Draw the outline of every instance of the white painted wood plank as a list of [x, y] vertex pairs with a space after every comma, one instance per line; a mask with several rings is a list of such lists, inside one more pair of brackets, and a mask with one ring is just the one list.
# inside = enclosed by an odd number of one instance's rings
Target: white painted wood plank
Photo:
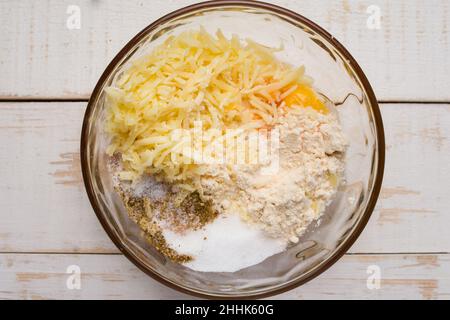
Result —
[[85, 103], [7, 103], [0, 105], [0, 164], [0, 209], [0, 251], [55, 251], [66, 250], [73, 251], [114, 252], [118, 251], [106, 235], [92, 210], [83, 186], [79, 158], [79, 145], [81, 126]]
[[376, 208], [366, 229], [353, 247], [351, 252], [450, 252], [450, 235], [447, 230], [450, 223], [450, 217], [448, 210], [450, 203], [449, 193], [450, 189], [450, 167], [449, 163], [450, 153], [450, 105], [390, 104], [382, 105], [381, 110], [385, 127], [386, 143], [386, 164], [382, 191]]
[[[0, 299], [118, 299], [123, 298], [138, 299], [161, 299], [187, 298], [189, 297], [166, 287], [147, 276], [137, 268], [122, 255], [71, 255], [49, 254], [0, 254]], [[67, 288], [67, 279], [74, 271], [69, 266], [76, 266], [80, 268], [81, 274], [81, 290]]]
[[[163, 14], [198, 1], [190, 0], [162, 0], [142, 1], [138, 0], [124, 1], [117, 0], [101, 1], [78, 0], [74, 1], [28, 0], [21, 1], [1, 0], [0, 5], [0, 14], [3, 27], [0, 32], [0, 71], [4, 76], [0, 77], [0, 98], [18, 97], [71, 98], [87, 97], [107, 64], [123, 45], [140, 30]], [[378, 0], [331, 0], [317, 1], [273, 0], [272, 2], [289, 8], [310, 18], [328, 30], [347, 47], [360, 63], [373, 85], [378, 98], [383, 100], [422, 101], [450, 101], [450, 84], [447, 77], [450, 72], [450, 34], [448, 24], [450, 20], [450, 3], [446, 0], [404, 0], [400, 1]], [[68, 5], [78, 5], [81, 10], [81, 30], [66, 29], [67, 10]], [[367, 29], [367, 8], [372, 5], [379, 7], [382, 16], [380, 30]]]
[[[89, 204], [82, 181], [79, 160], [79, 139], [85, 103], [0, 103], [0, 178], [0, 252], [118, 252], [103, 231]], [[433, 252], [448, 252], [450, 247], [450, 234], [447, 230], [450, 223], [450, 217], [447, 213], [450, 206], [448, 182], [450, 178], [450, 169], [448, 162], [450, 155], [450, 105], [387, 104], [382, 106], [387, 140], [387, 160], [382, 194], [376, 209], [368, 225], [351, 251], [360, 253]]]
[[[16, 254], [0, 254], [0, 299], [186, 299], [191, 297], [161, 285], [140, 271], [122, 255], [94, 255]], [[450, 299], [450, 279], [448, 273], [450, 266], [450, 255], [418, 255], [346, 255], [322, 275], [301, 287], [274, 297], [278, 299]], [[81, 273], [81, 288], [70, 290], [66, 285], [68, 277], [67, 268], [73, 265], [79, 266]], [[367, 286], [368, 271], [369, 266], [378, 266], [381, 275], [380, 288], [370, 290]]]

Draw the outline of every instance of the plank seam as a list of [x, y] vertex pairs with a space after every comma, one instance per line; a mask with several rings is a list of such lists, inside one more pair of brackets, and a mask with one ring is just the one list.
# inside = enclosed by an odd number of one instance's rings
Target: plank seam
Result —
[[[122, 256], [124, 255], [120, 252], [77, 252], [31, 252], [23, 251], [25, 252], [5, 251], [1, 251], [0, 255], [101, 255]], [[373, 252], [369, 253], [365, 252], [350, 253], [346, 253], [343, 255], [350, 256], [363, 256], [372, 255], [374, 256], [389, 255], [393, 256], [398, 255], [450, 255], [450, 252], [436, 252], [430, 251], [432, 252], [388, 252], [384, 253], [380, 252]]]
[[[44, 98], [0, 98], [0, 103], [44, 103], [65, 102], [88, 102], [90, 98], [48, 98], [42, 97]], [[410, 100], [378, 100], [378, 104], [418, 104], [441, 105], [445, 105], [450, 104], [450, 99], [449, 101], [441, 100], [432, 101], [432, 100], [428, 101]]]

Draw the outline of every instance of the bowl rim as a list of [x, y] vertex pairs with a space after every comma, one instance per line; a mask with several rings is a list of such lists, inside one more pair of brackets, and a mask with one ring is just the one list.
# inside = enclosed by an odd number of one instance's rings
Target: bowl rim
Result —
[[[84, 183], [89, 200], [94, 211], [102, 226], [110, 238], [122, 253], [135, 265], [146, 274], [161, 283], [175, 290], [202, 298], [227, 299], [252, 299], [268, 297], [288, 291], [306, 283], [327, 270], [345, 254], [357, 239], [366, 225], [375, 207], [380, 191], [383, 179], [385, 160], [385, 139], [382, 118], [377, 99], [369, 82], [361, 68], [353, 57], [341, 43], [324, 29], [307, 18], [291, 10], [269, 3], [250, 0], [213, 0], [189, 5], [171, 12], [154, 21], [132, 38], [116, 55], [108, 65], [98, 81], [89, 99], [83, 120], [80, 144], [80, 152], [81, 166]], [[278, 14], [286, 16], [295, 21], [305, 25], [313, 30], [332, 44], [347, 60], [355, 72], [365, 91], [371, 106], [375, 123], [378, 152], [376, 174], [372, 190], [364, 212], [351, 234], [344, 240], [333, 254], [321, 263], [321, 266], [304, 277], [293, 281], [262, 293], [243, 295], [234, 295], [207, 293], [196, 291], [167, 280], [148, 268], [132, 253], [123, 246], [120, 238], [112, 231], [97, 202], [91, 179], [88, 173], [89, 161], [87, 152], [88, 140], [88, 125], [97, 99], [104, 83], [116, 66], [135, 44], [139, 42], [144, 36], [162, 24], [185, 14], [204, 9], [211, 9], [221, 7], [240, 7], [263, 9]]]

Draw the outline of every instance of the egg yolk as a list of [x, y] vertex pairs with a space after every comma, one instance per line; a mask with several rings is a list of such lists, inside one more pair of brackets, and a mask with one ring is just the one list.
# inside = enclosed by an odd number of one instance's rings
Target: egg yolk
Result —
[[321, 113], [325, 114], [330, 113], [328, 109], [325, 105], [317, 96], [313, 89], [309, 87], [304, 85], [300, 85], [297, 89], [288, 95], [284, 100], [284, 101], [288, 107], [296, 106], [305, 107], [310, 107], [315, 110]]

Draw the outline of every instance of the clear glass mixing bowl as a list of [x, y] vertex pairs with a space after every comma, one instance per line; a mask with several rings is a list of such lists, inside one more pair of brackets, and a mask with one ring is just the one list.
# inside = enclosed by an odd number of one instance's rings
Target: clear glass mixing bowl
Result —
[[[343, 46], [319, 26], [294, 12], [269, 4], [251, 1], [212, 1], [189, 6], [167, 15], [154, 22], [133, 38], [118, 54], [108, 66], [98, 82], [89, 101], [84, 120], [81, 141], [81, 157], [84, 182], [93, 208], [105, 230], [120, 250], [135, 264], [150, 276], [176, 289], [203, 297], [227, 298], [242, 297], [262, 297], [286, 291], [310, 280], [328, 268], [347, 251], [365, 226], [375, 205], [381, 185], [384, 165], [384, 133], [379, 109], [375, 96], [367, 79], [356, 62]], [[336, 105], [343, 128], [350, 142], [346, 156], [346, 184], [339, 189], [337, 197], [328, 208], [320, 223], [312, 226], [297, 245], [254, 266], [232, 273], [197, 272], [170, 261], [149, 245], [141, 235], [139, 228], [129, 219], [120, 199], [114, 191], [110, 175], [107, 168], [106, 139], [103, 129], [105, 110], [105, 99], [104, 88], [110, 85], [129, 61], [151, 50], [169, 36], [190, 29], [197, 29], [201, 26], [213, 33], [220, 28], [227, 37], [234, 33], [243, 38], [249, 38], [271, 47], [278, 47], [283, 44], [284, 50], [277, 54], [280, 59], [295, 65], [305, 65], [307, 74], [314, 78], [315, 87]]]

